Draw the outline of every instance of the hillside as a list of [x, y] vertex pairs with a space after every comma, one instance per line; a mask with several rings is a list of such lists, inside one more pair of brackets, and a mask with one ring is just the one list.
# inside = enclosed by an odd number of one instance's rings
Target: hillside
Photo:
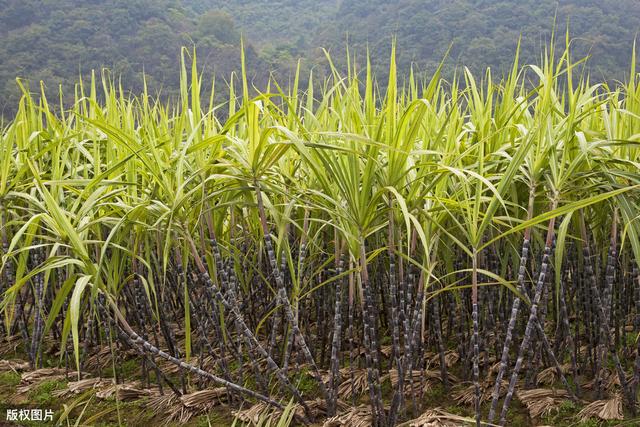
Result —
[[[201, 64], [210, 71], [215, 70], [222, 75], [227, 75], [239, 66], [240, 35], [229, 16], [215, 11], [197, 15], [178, 0], [111, 0], [101, 1], [59, 0], [6, 0], [0, 3], [0, 108], [6, 109], [15, 104], [19, 92], [14, 78], [21, 77], [31, 80], [31, 90], [37, 89], [37, 81], [44, 80], [50, 93], [55, 95], [59, 84], [65, 93], [73, 93], [73, 83], [79, 74], [86, 76], [94, 69], [108, 68], [114, 76], [121, 76], [125, 89], [142, 90], [142, 73], [144, 69], [150, 90], [168, 96], [174, 94], [178, 88], [180, 47], [197, 45]], [[247, 48], [247, 55], [253, 66], [257, 57], [250, 43]]]
[[451, 45], [444, 75], [450, 77], [457, 66], [464, 64], [477, 71], [489, 66], [497, 73], [509, 66], [518, 38], [522, 35], [522, 60], [534, 63], [549, 39], [555, 15], [558, 31], [563, 32], [567, 22], [576, 41], [573, 51], [578, 56], [592, 54], [591, 71], [598, 79], [624, 79], [628, 71], [630, 54], [634, 38], [640, 29], [640, 11], [635, 0], [570, 0], [559, 2], [551, 0], [492, 0], [395, 0], [314, 1], [272, 0], [251, 1], [243, 0], [112, 0], [100, 1], [58, 0], [0, 0], [0, 111], [8, 112], [19, 94], [15, 81], [16, 76], [29, 79], [36, 88], [39, 80], [45, 80], [49, 91], [55, 92], [60, 83], [67, 94], [74, 90], [70, 83], [81, 73], [86, 76], [92, 69], [109, 68], [115, 76], [121, 76], [125, 89], [141, 90], [143, 69], [152, 93], [160, 92], [164, 96], [173, 95], [177, 86], [180, 46], [196, 46], [204, 70], [226, 77], [239, 66], [239, 48], [241, 36], [246, 40], [248, 61], [257, 85], [265, 82], [271, 72], [286, 76], [301, 56], [305, 70], [324, 63], [323, 47], [330, 49], [336, 63], [344, 64], [346, 41], [361, 58], [369, 48], [380, 80], [385, 80], [385, 69], [392, 37], [397, 37], [399, 70], [406, 73], [411, 62], [427, 72], [434, 69]]
[[606, 78], [622, 78], [628, 73], [630, 53], [634, 38], [640, 29], [640, 9], [636, 0], [571, 0], [558, 2], [551, 0], [446, 0], [431, 0], [427, 1], [405, 0], [393, 1], [371, 0], [365, 1], [343, 2], [335, 16], [335, 28], [331, 31], [319, 31], [314, 44], [339, 47], [344, 44], [344, 34], [348, 32], [351, 44], [363, 48], [368, 45], [376, 61], [385, 63], [392, 35], [397, 36], [399, 63], [406, 65], [413, 61], [423, 68], [434, 69], [451, 44], [449, 70], [454, 65], [464, 64], [477, 71], [490, 66], [501, 71], [510, 66], [518, 38], [522, 34], [522, 60], [535, 63], [550, 37], [554, 19], [562, 39], [567, 23], [574, 41], [573, 53], [580, 56], [591, 54], [594, 59], [591, 63], [591, 71]]

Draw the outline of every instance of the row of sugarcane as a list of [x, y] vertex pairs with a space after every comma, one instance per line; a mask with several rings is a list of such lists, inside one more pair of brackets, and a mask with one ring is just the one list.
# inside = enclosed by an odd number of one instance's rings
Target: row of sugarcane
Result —
[[[156, 383], [162, 393], [186, 394], [191, 387], [224, 386], [235, 404], [255, 399], [281, 410], [290, 398], [300, 406], [299, 423], [316, 421], [308, 399], [319, 396], [326, 403], [325, 417], [337, 412], [340, 384], [365, 369], [372, 424], [389, 427], [431, 405], [423, 391], [433, 352], [443, 387], [450, 390], [455, 374], [473, 382], [476, 423], [508, 424], [510, 404], [517, 390], [534, 386], [537, 372], [553, 367], [559, 384], [573, 400], [604, 397], [606, 368], [612, 366], [629, 415], [635, 415], [640, 375], [637, 335], [640, 331], [639, 218], [640, 90], [634, 65], [628, 82], [611, 89], [575, 72], [584, 64], [550, 44], [540, 64], [519, 67], [517, 51], [512, 71], [496, 83], [489, 69], [480, 81], [466, 69], [449, 83], [437, 72], [428, 80], [411, 73], [400, 87], [392, 51], [387, 88], [380, 89], [370, 68], [350, 65], [345, 77], [333, 67], [320, 85], [310, 75], [307, 89], [298, 88], [298, 72], [286, 92], [274, 80], [264, 93], [250, 90], [246, 70], [231, 79], [226, 104], [200, 100], [202, 81], [193, 51], [190, 71], [183, 51], [181, 100], [172, 106], [157, 102], [146, 92], [134, 98], [106, 79], [79, 83], [72, 106], [49, 104], [44, 93], [34, 94], [19, 80], [24, 93], [16, 117], [2, 127], [0, 171], [2, 334], [19, 340], [34, 369], [49, 363], [46, 343], [54, 342], [58, 362], [82, 372], [109, 347], [116, 381], [125, 380], [117, 364], [127, 348], [140, 359], [143, 383]], [[482, 407], [485, 374], [490, 374], [491, 402]], [[462, 363], [450, 367], [445, 357], [455, 350]], [[397, 376], [390, 392], [382, 386], [391, 371]], [[312, 392], [300, 386], [305, 378], [314, 382]], [[592, 380], [593, 395], [582, 384]]]

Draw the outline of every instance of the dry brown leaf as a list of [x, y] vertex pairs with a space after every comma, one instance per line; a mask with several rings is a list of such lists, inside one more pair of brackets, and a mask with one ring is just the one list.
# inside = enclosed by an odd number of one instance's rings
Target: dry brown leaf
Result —
[[0, 341], [0, 354], [15, 353], [21, 342], [22, 338], [20, 335], [14, 335], [2, 338]]
[[475, 424], [475, 420], [457, 415], [449, 413], [439, 408], [434, 408], [426, 411], [420, 416], [417, 418], [398, 425], [397, 427], [462, 427]]
[[598, 418], [604, 420], [624, 420], [623, 405], [623, 400], [621, 394], [615, 394], [612, 398], [608, 399], [594, 401], [585, 407], [578, 413], [578, 417], [583, 421], [592, 418]]
[[55, 391], [53, 395], [60, 397], [64, 397], [69, 396], [75, 394], [79, 394], [87, 390], [92, 388], [97, 390], [101, 390], [111, 386], [115, 385], [114, 380], [112, 379], [88, 378], [80, 380], [69, 382], [66, 389]]
[[[560, 380], [555, 367], [556, 366], [545, 369], [539, 372], [536, 377], [536, 385], [545, 385], [550, 386]], [[571, 372], [571, 364], [562, 364], [560, 368], [563, 375], [566, 375]]]
[[[241, 421], [255, 425], [259, 424], [260, 421], [264, 422], [265, 417], [269, 419], [277, 419], [282, 415], [282, 411], [262, 402], [260, 402], [244, 410], [234, 411], [234, 415]], [[312, 417], [317, 419], [326, 417], [327, 409], [325, 399], [317, 399], [304, 402], [310, 410]], [[304, 408], [299, 404], [295, 404], [293, 409], [297, 416], [301, 418], [305, 417]], [[337, 400], [337, 411], [345, 411], [350, 407], [341, 400]]]
[[[620, 387], [620, 382], [619, 377], [616, 372], [610, 369], [606, 368], [601, 371], [601, 376], [602, 386], [606, 391], [612, 392], [616, 389]], [[596, 380], [595, 378], [585, 383], [583, 387], [590, 390], [595, 390], [596, 386]]]
[[[440, 370], [413, 370], [410, 378], [408, 374], [405, 374], [405, 385], [407, 394], [411, 392], [410, 380], [412, 380], [414, 385], [414, 389], [419, 391], [419, 386], [423, 380], [424, 382], [424, 388], [423, 392], [427, 392], [435, 383], [442, 381], [442, 376]], [[389, 373], [381, 378], [381, 382], [389, 378], [393, 387], [396, 387], [399, 379], [397, 369], [391, 369]], [[460, 380], [454, 375], [451, 372], [447, 371], [447, 377], [450, 385], [458, 383]]]
[[569, 394], [563, 390], [556, 390], [540, 388], [537, 389], [518, 391], [517, 396], [522, 403], [526, 406], [532, 418], [538, 418], [557, 410], [562, 403], [569, 398]]
[[[26, 394], [41, 383], [45, 381], [56, 380], [67, 380], [67, 371], [59, 368], [42, 368], [34, 371], [24, 372], [21, 377], [21, 380], [16, 390], [16, 395], [24, 395]], [[85, 373], [82, 373], [81, 378], [89, 375]]]
[[12, 359], [10, 360], [0, 360], [0, 371], [23, 371], [29, 368], [29, 362], [19, 359]]
[[338, 391], [339, 396], [344, 399], [348, 399], [354, 395], [359, 396], [365, 393], [368, 389], [368, 384], [367, 369], [354, 369], [353, 378], [351, 376], [351, 372], [341, 372], [343, 381], [339, 384]]
[[[475, 385], [471, 383], [465, 387], [454, 392], [452, 396], [454, 400], [463, 405], [472, 406], [475, 404]], [[492, 399], [492, 395], [494, 387], [494, 381], [489, 381], [480, 384], [480, 404]], [[502, 380], [499, 392], [499, 396], [505, 395], [507, 390], [508, 384], [507, 380]]]
[[372, 425], [373, 419], [370, 406], [366, 405], [361, 405], [356, 407], [352, 407], [337, 415], [324, 421], [323, 427], [369, 427]]
[[136, 400], [145, 397], [151, 397], [156, 396], [160, 393], [156, 390], [142, 388], [139, 381], [121, 384], [114, 384], [105, 388], [104, 388], [96, 393], [96, 397], [103, 399], [107, 399], [111, 397], [116, 393], [119, 400], [128, 401]]
[[[447, 350], [444, 355], [446, 367], [451, 367], [457, 363], [460, 359], [459, 355], [456, 351], [452, 350]], [[440, 366], [440, 353], [434, 353], [436, 354], [430, 355], [429, 362], [432, 365]]]

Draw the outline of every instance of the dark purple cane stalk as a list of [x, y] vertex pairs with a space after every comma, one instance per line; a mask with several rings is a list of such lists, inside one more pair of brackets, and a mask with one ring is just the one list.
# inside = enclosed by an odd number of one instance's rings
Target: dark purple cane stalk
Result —
[[[309, 212], [305, 211], [303, 226], [300, 242], [297, 267], [298, 282], [302, 283], [305, 276], [305, 263], [307, 251], [307, 238], [309, 227]], [[289, 360], [295, 338], [291, 336], [286, 342], [286, 348], [284, 353], [283, 370], [287, 372], [288, 368]], [[295, 303], [294, 310], [294, 314], [297, 319], [298, 316], [298, 305]]]
[[[230, 381], [231, 377], [224, 352], [224, 338], [222, 334], [217, 307], [214, 302], [214, 308], [208, 311], [201, 305], [198, 299], [194, 294], [193, 287], [186, 289], [190, 304], [193, 309], [192, 313], [201, 343], [201, 347], [205, 349], [215, 362], [216, 366], [220, 367], [223, 373], [223, 377]], [[213, 328], [216, 342], [219, 342], [220, 356], [215, 353], [212, 342], [207, 335], [209, 328], [210, 319], [213, 324]], [[198, 283], [198, 276], [191, 271], [193, 283]], [[203, 313], [213, 313], [208, 316]], [[258, 380], [262, 379], [259, 376]]]
[[566, 378], [563, 372], [559, 362], [554, 353], [550, 343], [542, 326], [540, 322], [536, 318], [535, 325], [539, 337], [543, 343], [543, 347], [552, 363], [558, 377], [561, 381], [565, 389], [568, 393], [571, 400], [577, 403], [578, 400]]
[[[175, 335], [173, 329], [167, 324], [167, 316], [160, 316], [160, 329], [169, 350], [175, 358], [180, 359], [181, 357], [179, 349], [176, 343]], [[180, 382], [183, 393], [186, 393], [186, 385], [184, 373], [181, 370], [180, 375]], [[163, 291], [161, 294], [161, 302], [163, 306], [168, 305], [167, 302], [168, 298]], [[182, 265], [175, 267], [177, 276], [182, 277]], [[106, 331], [108, 329], [102, 328]]]
[[[512, 374], [503, 405], [500, 417], [499, 425], [504, 426], [509, 405], [514, 393], [518, 375], [524, 359], [525, 354], [528, 350], [536, 324], [538, 306], [542, 297], [543, 289], [546, 282], [546, 276], [550, 260], [553, 240], [555, 232], [555, 218], [551, 218], [549, 222], [545, 244], [544, 252], [533, 299], [531, 303], [530, 311], [530, 315], [526, 325], [524, 336], [519, 350], [517, 359]], [[554, 210], [557, 206], [557, 198], [554, 197], [550, 210]]]
[[[4, 295], [6, 289], [7, 289], [13, 284], [13, 264], [12, 259], [8, 256], [9, 248], [9, 241], [7, 237], [8, 233], [7, 231], [8, 227], [7, 222], [7, 210], [4, 204], [0, 203], [0, 239], [2, 246], [2, 255], [7, 257], [3, 270], [0, 275], [0, 295]], [[5, 335], [5, 326], [4, 322], [0, 322], [0, 336]]]
[[[561, 324], [563, 325], [564, 332], [566, 339], [567, 345], [566, 347], [570, 353], [574, 387], [576, 396], [580, 397], [581, 393], [580, 386], [580, 380], [578, 376], [578, 367], [576, 354], [577, 350], [572, 334], [567, 311], [567, 306], [565, 296], [565, 288], [562, 280], [561, 279], [559, 290]], [[565, 346], [561, 346], [558, 358], [562, 360], [562, 349]]]
[[[634, 289], [635, 303], [635, 310], [634, 325], [636, 333], [640, 327], [640, 272], [636, 266], [633, 267], [633, 279], [635, 283]], [[630, 388], [634, 396], [637, 396], [640, 385], [640, 340], [636, 340], [636, 355], [634, 363], [632, 384]]]
[[175, 358], [161, 350], [139, 336], [131, 327], [119, 311], [113, 302], [109, 301], [112, 308], [112, 312], [123, 331], [129, 338], [134, 346], [137, 346], [157, 356], [162, 358], [179, 367], [197, 375], [209, 379], [215, 383], [226, 387], [234, 392], [248, 396], [264, 402], [278, 409], [283, 410], [284, 408], [280, 403], [268, 397], [241, 386], [218, 377], [195, 366]]
[[608, 252], [605, 276], [605, 286], [603, 296], [604, 312], [606, 320], [610, 323], [611, 321], [611, 310], [613, 289], [615, 278], [615, 273], [617, 258], [617, 210], [614, 209], [610, 237], [610, 244]]
[[432, 301], [434, 313], [434, 326], [436, 334], [436, 338], [439, 356], [440, 363], [440, 367], [441, 379], [445, 391], [448, 391], [449, 386], [445, 352], [445, 345], [443, 337], [442, 331], [440, 307], [440, 297], [434, 297]]
[[[329, 392], [330, 398], [326, 416], [330, 417], [334, 415], [336, 411], [338, 393], [340, 356], [340, 351], [342, 328], [342, 290], [344, 286], [344, 277], [337, 279], [336, 288], [336, 295], [334, 315], [334, 326], [331, 352], [330, 371]], [[336, 263], [337, 261], [336, 275], [339, 276], [343, 273], [344, 265], [344, 261], [340, 253], [339, 249], [336, 249]], [[338, 243], [336, 239], [336, 248], [338, 247]]]
[[[499, 399], [502, 379], [506, 371], [509, 357], [509, 352], [513, 338], [513, 332], [515, 328], [521, 302], [520, 297], [516, 295], [512, 303], [512, 307], [501, 356], [500, 365], [496, 378], [492, 394], [492, 400], [488, 417], [488, 423], [492, 423], [495, 417]], [[517, 289], [520, 294], [525, 295], [524, 286], [524, 282], [530, 247], [530, 228], [526, 228], [524, 232], [524, 237], [521, 251], [520, 262], [517, 279]], [[529, 196], [527, 219], [528, 221], [533, 215], [535, 196], [535, 186], [532, 186]]]
[[[37, 369], [38, 365], [38, 357], [40, 350], [43, 327], [44, 327], [43, 312], [44, 288], [44, 273], [39, 273], [34, 277], [35, 287], [35, 293], [34, 295], [35, 301], [34, 327], [32, 335], [30, 354], [30, 359], [32, 362], [32, 369]], [[40, 257], [41, 249], [36, 249], [34, 252], [34, 260], [35, 268], [38, 268], [40, 263], [44, 261], [44, 257]]]
[[[537, 341], [541, 341], [544, 345], [546, 339], [546, 335], [544, 329], [549, 290], [548, 283], [549, 279], [543, 286], [543, 291], [538, 310], [536, 321], [536, 329], [533, 334], [531, 343], [529, 347], [529, 362], [524, 377], [525, 388], [529, 389], [534, 387], [537, 375], [542, 368], [543, 346], [536, 346]], [[553, 273], [551, 270], [551, 265], [549, 265], [546, 277], [551, 277]], [[552, 244], [551, 251], [552, 255], [555, 251], [555, 246]]]
[[[414, 311], [412, 315], [411, 338], [410, 339], [412, 343], [411, 348], [416, 349], [420, 348], [419, 343], [422, 339], [423, 312], [423, 307], [425, 291], [425, 275], [424, 270], [422, 270], [418, 280], [418, 288], [416, 302], [414, 305]], [[412, 373], [416, 364], [419, 366], [420, 355], [409, 353], [405, 359], [405, 363], [407, 364], [407, 372]], [[412, 374], [409, 374], [409, 384], [411, 395], [413, 412], [417, 412], [417, 407], [414, 382]], [[405, 343], [405, 352], [409, 344]]]
[[[147, 363], [149, 363], [158, 376], [158, 380], [160, 395], [164, 394], [160, 381], [164, 381], [178, 398], [182, 395], [182, 394], [173, 383], [159, 368], [153, 359], [140, 348], [135, 345], [123, 328], [116, 324], [116, 329], [120, 338], [131, 348], [135, 350], [140, 356], [147, 359]], [[111, 325], [113, 321], [112, 317], [107, 312], [105, 308], [105, 299], [104, 294], [99, 294], [96, 301], [97, 313], [103, 328], [109, 339], [109, 345], [112, 346], [111, 337]]]
[[[229, 292], [229, 299], [232, 305], [239, 306], [237, 279], [234, 269], [235, 262], [235, 258], [231, 257], [230, 267], [228, 271], [220, 272], [223, 286], [227, 286], [227, 292]], [[222, 257], [217, 242], [212, 216], [208, 214], [207, 220], [210, 242], [217, 270], [222, 268]], [[236, 360], [239, 368], [243, 365], [243, 354], [242, 349], [243, 341], [241, 328], [236, 321], [234, 325], [237, 341], [235, 344], [235, 350]], [[235, 209], [231, 205], [230, 212], [229, 243], [232, 248], [236, 239], [235, 232]], [[239, 379], [243, 378], [242, 369], [239, 369]], [[286, 365], [283, 368], [284, 372], [287, 372]], [[249, 350], [252, 347], [248, 344], [247, 346]], [[250, 358], [253, 367], [253, 358]], [[245, 336], [244, 341], [249, 340]]]
[[[137, 320], [143, 339], [148, 340], [147, 332], [146, 330], [148, 322], [145, 307], [146, 296], [144, 291], [142, 282], [139, 276], [139, 272], [136, 255], [132, 259], [132, 269], [133, 279], [131, 285], [131, 295], [135, 305], [135, 310], [134, 315]], [[142, 358], [141, 365], [144, 381], [149, 385], [149, 378], [146, 358]], [[91, 316], [91, 310], [90, 312], [89, 312], [92, 321], [94, 316]], [[139, 246], [138, 250], [143, 250]]]
[[225, 299], [220, 290], [212, 280], [204, 264], [198, 255], [196, 245], [189, 237], [188, 241], [192, 254], [198, 270], [206, 287], [212, 291], [217, 301], [221, 303], [225, 309], [231, 313], [254, 349], [265, 359], [270, 370], [274, 371], [277, 378], [283, 387], [291, 392], [294, 397], [303, 408], [308, 417], [311, 415], [310, 409], [302, 397], [298, 389], [292, 385], [286, 375], [278, 366], [269, 355], [246, 324], [242, 315], [235, 304], [235, 298], [230, 299], [231, 303]]
[[[608, 347], [609, 352], [613, 358], [614, 365], [624, 396], [631, 411], [635, 412], [635, 399], [627, 382], [626, 375], [622, 367], [615, 344], [612, 338], [607, 313], [600, 296], [600, 291], [598, 290], [595, 276], [591, 262], [591, 257], [588, 236], [584, 216], [581, 211], [580, 220], [580, 225], [581, 237], [584, 243], [583, 248], [583, 252], [585, 260], [585, 272], [588, 278], [593, 298], [596, 308], [596, 313], [599, 321], [601, 342]], [[617, 256], [614, 249], [614, 258]], [[612, 239], [616, 238], [615, 235]]]
[[474, 248], [472, 259], [472, 292], [471, 296], [473, 333], [472, 338], [473, 353], [472, 360], [473, 367], [474, 401], [476, 426], [481, 427], [481, 416], [480, 403], [481, 395], [479, 379], [479, 339], [478, 304], [478, 254]]
[[325, 400], [328, 402], [328, 392], [317, 367], [314, 359], [306, 343], [304, 336], [299, 328], [297, 317], [294, 314], [289, 300], [286, 291], [283, 280], [278, 267], [276, 257], [268, 228], [262, 195], [259, 184], [256, 180], [254, 182], [259, 213], [267, 254], [276, 283], [277, 291], [277, 295], [276, 299], [283, 307], [286, 317], [292, 328], [292, 335], [311, 367], [316, 381]]
[[391, 205], [389, 210], [388, 237], [389, 272], [391, 312], [392, 334], [392, 352], [395, 358], [395, 362], [398, 376], [398, 382], [394, 394], [389, 414], [389, 425], [394, 426], [397, 415], [397, 411], [402, 404], [402, 398], [404, 391], [404, 380], [403, 359], [400, 347], [400, 340], [399, 311], [402, 311], [397, 299], [398, 293], [397, 284], [395, 246], [394, 219], [393, 206]]
[[[586, 335], [586, 344], [587, 350], [586, 359], [583, 364], [587, 365], [591, 361], [594, 374], [596, 373], [595, 364], [595, 359], [592, 351], [595, 346], [593, 331], [597, 328], [594, 327], [593, 315], [594, 311], [590, 305], [590, 288], [587, 283], [587, 279], [583, 267], [580, 272], [579, 265], [575, 264], [575, 275], [577, 282], [577, 286], [579, 297], [579, 308], [576, 313], [581, 311], [583, 315], [583, 321], [585, 328], [584, 335]], [[576, 322], [576, 336], [579, 341], [580, 339], [580, 322]], [[578, 249], [576, 246], [576, 259], [580, 260], [584, 263], [583, 254], [577, 254]]]
[[355, 298], [355, 279], [353, 271], [353, 260], [349, 259], [349, 271], [348, 282], [349, 286], [348, 293], [348, 329], [349, 351], [349, 365], [350, 379], [352, 387], [351, 391], [352, 403], [354, 407], [356, 405], [355, 382], [354, 351], [355, 351], [354, 338], [354, 306], [356, 301]]
[[634, 332], [640, 333], [640, 271], [637, 265], [634, 265], [632, 271], [633, 294], [635, 315], [633, 319], [634, 325]]
[[[23, 294], [27, 293], [29, 289], [24, 287], [24, 286], [17, 290], [16, 295], [14, 313], [15, 319], [15, 323], [20, 331], [25, 348], [26, 349], [29, 342], [30, 336], [26, 325], [25, 316], [24, 305]], [[10, 331], [14, 330], [10, 326]], [[26, 295], [24, 299], [27, 299]]]
[[[314, 354], [319, 354], [318, 361], [320, 366], [329, 366], [331, 361], [326, 358], [330, 358], [331, 344], [331, 338], [332, 328], [330, 324], [332, 319], [331, 312], [331, 297], [329, 294], [332, 288], [324, 287], [318, 290], [317, 296], [319, 299], [317, 305], [320, 311], [320, 316], [318, 324], [320, 327], [319, 331], [320, 341], [320, 348], [316, 350]], [[321, 283], [325, 281], [327, 276], [333, 273], [324, 268], [319, 276]]]
[[[282, 318], [281, 309], [276, 303], [276, 308], [273, 315], [273, 320], [271, 324], [271, 330], [268, 349], [267, 350], [273, 359], [277, 358], [276, 351], [276, 343], [278, 335], [281, 330], [282, 324]], [[276, 295], [276, 301], [279, 301], [279, 295]], [[293, 340], [296, 338], [292, 336], [290, 339]]]
[[374, 314], [373, 299], [371, 295], [371, 283], [369, 280], [368, 268], [366, 256], [366, 248], [363, 240], [361, 241], [360, 250], [360, 266], [361, 286], [363, 297], [363, 318], [364, 328], [365, 356], [366, 361], [370, 396], [372, 408], [374, 426], [384, 427], [386, 423], [386, 419], [384, 411], [382, 397], [380, 381], [378, 347], [376, 329], [376, 319]]

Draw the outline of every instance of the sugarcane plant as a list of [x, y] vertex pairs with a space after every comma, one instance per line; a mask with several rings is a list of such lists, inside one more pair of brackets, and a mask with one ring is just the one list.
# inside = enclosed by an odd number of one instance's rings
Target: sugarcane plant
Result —
[[362, 69], [351, 55], [343, 72], [327, 57], [327, 74], [303, 77], [298, 66], [288, 87], [272, 79], [266, 88], [251, 87], [242, 53], [242, 71], [229, 77], [227, 93], [211, 85], [207, 101], [195, 52], [182, 50], [180, 99], [166, 104], [148, 94], [130, 95], [106, 75], [78, 81], [73, 99], [50, 104], [44, 85], [33, 93], [26, 82], [17, 80], [23, 94], [15, 116], [0, 128], [0, 283], [3, 339], [36, 370], [51, 364], [63, 365], [79, 379], [102, 373], [110, 362], [117, 385], [134, 379], [120, 376], [118, 365], [127, 358], [139, 360], [141, 386], [184, 400], [199, 390], [219, 390], [241, 421], [248, 402], [260, 409], [286, 415], [287, 423], [349, 425], [357, 419], [366, 425], [393, 426], [416, 417], [444, 417], [428, 388], [441, 385], [472, 416], [458, 421], [479, 425], [509, 425], [514, 397], [527, 405], [527, 390], [546, 384], [577, 404], [623, 398], [618, 417], [635, 416], [640, 376], [640, 355], [636, 337], [640, 330], [640, 174], [640, 89], [634, 53], [627, 83], [593, 83], [582, 70], [585, 60], [573, 61], [567, 36], [564, 51], [552, 40], [539, 63], [521, 66], [517, 50], [511, 70], [499, 80], [489, 69], [479, 77], [465, 68], [449, 82], [438, 71], [424, 79], [413, 68], [401, 85], [393, 45], [385, 86], [379, 85], [367, 56]]

